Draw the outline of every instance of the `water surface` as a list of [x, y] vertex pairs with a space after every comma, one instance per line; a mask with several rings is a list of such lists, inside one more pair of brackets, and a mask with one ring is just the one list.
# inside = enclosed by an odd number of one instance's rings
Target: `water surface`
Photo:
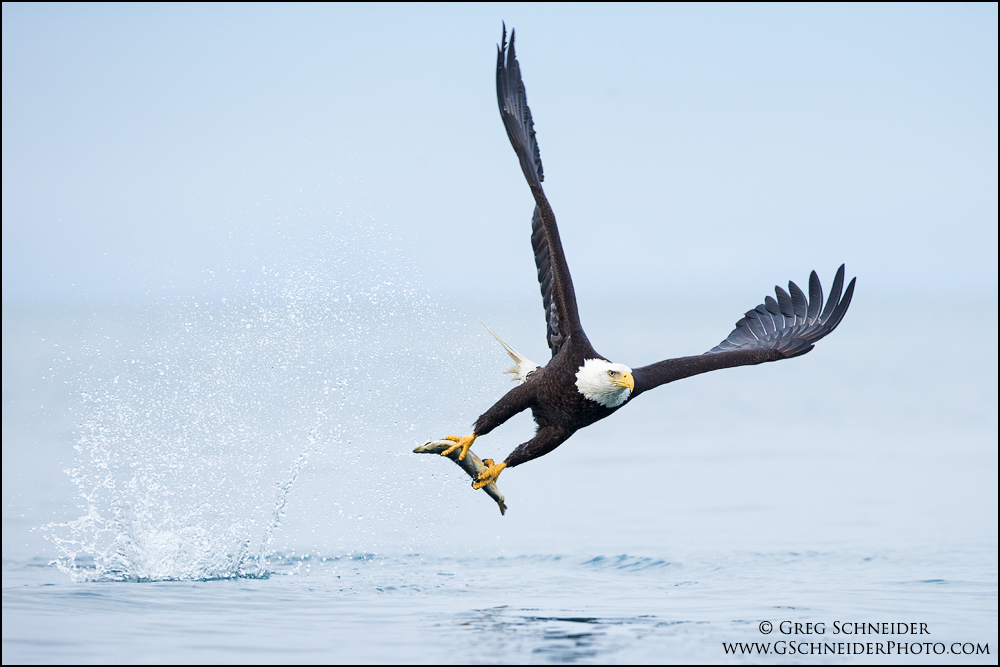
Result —
[[[989, 656], [796, 656], [796, 661], [995, 662], [997, 615], [996, 351], [975, 345], [980, 331], [996, 331], [996, 311], [976, 312], [947, 357], [926, 354], [933, 332], [913, 337], [903, 314], [859, 299], [837, 333], [801, 360], [706, 375], [656, 390], [614, 417], [579, 433], [556, 452], [500, 477], [510, 509], [506, 517], [448, 461], [408, 453], [416, 443], [461, 429], [505, 389], [506, 357], [473, 318], [482, 317], [524, 354], [541, 361], [539, 322], [503, 307], [480, 313], [476, 304], [407, 308], [405, 295], [388, 295], [354, 311], [297, 310], [305, 324], [272, 315], [287, 303], [264, 304], [252, 317], [216, 304], [193, 316], [191, 307], [87, 312], [5, 310], [3, 326], [3, 653], [5, 662], [651, 662], [788, 661], [792, 656], [727, 656], [723, 642], [814, 641], [817, 636], [760, 633], [761, 621], [824, 623], [823, 642], [844, 641], [830, 631], [833, 622], [926, 622], [933, 642], [989, 644]], [[634, 364], [714, 346], [734, 318], [679, 302], [657, 311], [606, 304], [592, 314], [591, 337], [606, 355]], [[475, 443], [480, 456], [502, 455], [531, 435], [530, 421], [520, 418]], [[634, 323], [627, 335], [610, 325], [626, 316]], [[250, 324], [260, 336], [237, 335]]]

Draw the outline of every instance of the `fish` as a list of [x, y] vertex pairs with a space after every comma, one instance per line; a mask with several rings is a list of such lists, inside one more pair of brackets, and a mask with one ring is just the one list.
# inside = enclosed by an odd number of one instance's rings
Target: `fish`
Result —
[[[450, 459], [460, 466], [464, 471], [472, 477], [474, 481], [478, 479], [480, 472], [488, 468], [479, 457], [469, 449], [463, 460], [459, 460], [461, 449], [457, 449], [446, 457]], [[413, 450], [414, 453], [423, 454], [438, 454], [453, 446], [455, 442], [448, 440], [435, 440], [427, 442]], [[485, 492], [496, 501], [503, 516], [507, 509], [504, 496], [500, 492], [495, 483], [490, 483], [481, 488]]]

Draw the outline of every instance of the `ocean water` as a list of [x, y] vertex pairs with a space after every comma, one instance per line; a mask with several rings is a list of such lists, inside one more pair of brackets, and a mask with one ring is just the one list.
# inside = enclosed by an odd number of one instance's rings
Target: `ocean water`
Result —
[[[410, 453], [422, 441], [465, 430], [507, 387], [507, 358], [477, 321], [481, 319], [527, 356], [544, 363], [539, 304], [438, 303], [401, 280], [390, 265], [368, 257], [366, 273], [316, 265], [282, 275], [269, 273], [237, 294], [131, 306], [3, 308], [3, 662], [867, 662], [997, 663], [997, 301], [963, 308], [963, 326], [949, 328], [946, 340], [931, 322], [913, 320], [914, 303], [869, 299], [862, 283], [842, 327], [803, 359], [709, 374], [657, 389], [611, 418], [580, 432], [552, 454], [500, 476], [507, 516], [448, 460]], [[589, 335], [604, 355], [634, 365], [709, 349], [751, 303], [580, 303]], [[524, 415], [476, 442], [478, 455], [500, 458], [531, 435], [531, 420]], [[890, 624], [888, 632], [849, 634], [855, 623]]]

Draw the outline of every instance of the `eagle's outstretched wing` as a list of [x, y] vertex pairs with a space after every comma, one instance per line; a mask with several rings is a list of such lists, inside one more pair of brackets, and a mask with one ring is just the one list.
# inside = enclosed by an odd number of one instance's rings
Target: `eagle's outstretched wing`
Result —
[[645, 391], [670, 382], [717, 369], [756, 364], [799, 356], [810, 351], [816, 342], [830, 333], [837, 327], [849, 307], [853, 294], [856, 278], [852, 279], [842, 297], [845, 268], [842, 264], [836, 274], [829, 297], [824, 308], [822, 286], [814, 270], [809, 277], [809, 299], [794, 282], [789, 282], [789, 292], [775, 286], [777, 299], [767, 296], [764, 303], [747, 312], [730, 335], [716, 347], [701, 355], [671, 359], [634, 369], [635, 387], [630, 399]]
[[499, 110], [509, 138], [536, 203], [532, 221], [531, 239], [546, 316], [547, 342], [554, 357], [572, 334], [583, 338], [571, 276], [563, 252], [555, 217], [541, 187], [544, 175], [531, 115], [514, 48], [514, 30], [508, 47], [504, 25], [502, 41], [498, 48], [496, 80]]

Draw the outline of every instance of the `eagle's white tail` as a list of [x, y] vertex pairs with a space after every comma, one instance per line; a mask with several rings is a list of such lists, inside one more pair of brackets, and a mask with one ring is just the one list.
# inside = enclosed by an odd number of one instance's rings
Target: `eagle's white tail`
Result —
[[515, 365], [503, 373], [508, 374], [513, 373], [514, 377], [511, 381], [523, 381], [527, 379], [528, 374], [536, 370], [539, 366], [522, 355], [515, 350], [499, 337], [497, 334], [484, 324], [484, 328], [500, 343], [515, 363]]

